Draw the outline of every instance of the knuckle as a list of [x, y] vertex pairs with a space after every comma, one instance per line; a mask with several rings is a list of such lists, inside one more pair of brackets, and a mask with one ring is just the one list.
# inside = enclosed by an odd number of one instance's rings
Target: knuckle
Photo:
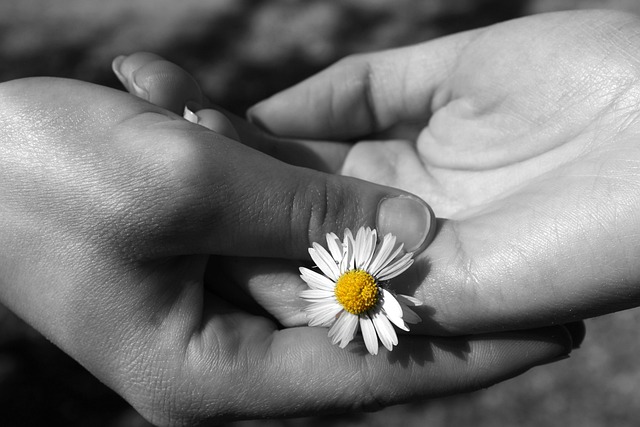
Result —
[[[376, 96], [377, 89], [376, 84], [379, 73], [369, 54], [354, 54], [343, 59], [336, 64], [336, 69], [340, 71], [344, 78], [336, 79], [336, 84], [343, 85], [339, 88], [334, 88], [334, 93], [341, 93], [340, 99], [348, 99], [357, 104], [348, 106], [345, 110], [357, 112], [359, 116], [357, 120], [368, 124], [369, 132], [376, 132], [382, 130], [385, 124], [379, 111], [380, 100]], [[352, 96], [346, 98], [342, 93], [346, 90], [353, 91]], [[346, 86], [344, 82], [349, 82]]]
[[[303, 192], [303, 201], [298, 203], [303, 206], [299, 209], [306, 216], [307, 220], [299, 222], [306, 225], [307, 248], [314, 242], [322, 241], [327, 232], [343, 232], [336, 227], [348, 227], [353, 228], [354, 224], [360, 216], [356, 199], [350, 198], [348, 190], [340, 180], [331, 176], [326, 176], [324, 180], [311, 180], [306, 186]], [[304, 230], [300, 230], [299, 235], [304, 235]]]
[[[119, 200], [120, 209], [114, 213], [111, 220], [105, 222], [122, 229], [116, 238], [125, 238], [129, 241], [145, 243], [152, 241], [168, 241], [178, 232], [191, 224], [190, 216], [196, 215], [206, 196], [206, 188], [202, 179], [206, 166], [194, 142], [185, 137], [176, 135], [171, 142], [159, 143], [154, 146], [152, 152], [139, 156], [140, 160], [120, 168], [115, 172], [119, 175], [115, 189], [115, 199]], [[133, 175], [130, 171], [137, 171]]]
[[[300, 210], [306, 214], [306, 235], [307, 237], [306, 246], [310, 247], [314, 241], [318, 241], [327, 223], [331, 222], [333, 213], [332, 213], [329, 199], [331, 196], [326, 183], [311, 183], [305, 190], [302, 205], [304, 206]], [[296, 231], [294, 230], [291, 235], [295, 235]], [[300, 224], [305, 224], [305, 221], [301, 221]], [[299, 234], [304, 236], [304, 233]], [[296, 211], [294, 206], [294, 212]]]
[[191, 142], [184, 137], [174, 138], [170, 135], [167, 142], [158, 142], [149, 149], [148, 141], [137, 141], [124, 148], [111, 145], [109, 153], [101, 151], [85, 155], [81, 152], [57, 157], [65, 163], [59, 165], [55, 176], [47, 176], [32, 189], [41, 195], [41, 206], [54, 206], [45, 214], [68, 234], [102, 250], [111, 250], [128, 257], [145, 257], [149, 251], [159, 252], [167, 248], [180, 228], [189, 223], [189, 215], [202, 201], [204, 188], [198, 177], [203, 173], [203, 164]]

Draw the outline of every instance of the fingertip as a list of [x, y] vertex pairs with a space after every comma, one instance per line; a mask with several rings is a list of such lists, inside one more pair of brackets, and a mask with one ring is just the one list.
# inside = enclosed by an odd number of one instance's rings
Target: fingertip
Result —
[[320, 139], [324, 138], [341, 139], [353, 137], [359, 132], [362, 116], [358, 95], [343, 89], [344, 83], [341, 78], [335, 76], [334, 68], [330, 68], [323, 72], [271, 96], [248, 109], [247, 114], [248, 121], [263, 131], [283, 137]]
[[160, 107], [168, 109], [178, 114], [182, 114], [185, 102], [189, 100], [196, 100], [202, 104], [203, 96], [199, 86], [193, 77], [186, 71], [172, 62], [166, 60], [160, 56], [149, 52], [139, 52], [126, 56], [122, 55], [114, 59], [112, 66], [113, 71], [129, 92]]
[[[248, 109], [246, 115], [247, 121], [259, 129], [267, 133], [275, 134], [280, 133], [282, 137], [291, 132], [278, 132], [278, 129], [281, 127], [279, 123], [279, 100], [280, 96], [275, 95], [267, 99], [261, 101]], [[287, 117], [286, 111], [284, 117]]]
[[120, 55], [113, 59], [112, 64], [112, 70], [121, 83], [126, 86], [126, 79], [124, 75], [122, 74], [121, 69], [123, 63], [126, 58], [126, 56], [124, 55]]
[[574, 349], [572, 336], [568, 329], [563, 326], [551, 326], [534, 330], [529, 332], [529, 340], [540, 348], [538, 359], [532, 366], [540, 366], [557, 362], [569, 358], [572, 351]]
[[155, 54], [147, 52], [138, 52], [128, 55], [118, 55], [112, 62], [112, 69], [116, 75], [125, 86], [128, 87], [135, 72], [145, 65], [159, 60], [163, 60], [161, 57]]
[[192, 101], [188, 101], [185, 105], [183, 113], [183, 117], [187, 120], [193, 123], [198, 124], [206, 128], [236, 141], [240, 141], [239, 134], [228, 117], [221, 112], [214, 109], [202, 109], [199, 103]]
[[201, 104], [202, 102], [202, 95], [199, 86], [195, 80], [190, 74], [180, 67], [173, 63], [163, 59], [147, 63], [142, 66], [133, 73], [133, 85], [142, 91], [148, 93], [148, 101], [156, 105], [167, 109], [176, 113], [181, 113], [187, 100], [194, 100]]
[[494, 358], [486, 359], [482, 353], [478, 353], [479, 358], [475, 359], [476, 366], [488, 371], [492, 369], [502, 370], [504, 374], [494, 377], [498, 380], [504, 380], [525, 372], [532, 368], [557, 362], [569, 358], [572, 351], [572, 343], [571, 336], [563, 326], [552, 326], [529, 330], [495, 333], [475, 336], [471, 339], [479, 346], [484, 342], [494, 342], [495, 348], [491, 351], [497, 351], [499, 355]]
[[569, 334], [571, 338], [572, 344], [572, 349], [579, 349], [586, 336], [586, 326], [584, 321], [577, 321], [575, 322], [571, 322], [563, 325]]
[[260, 122], [260, 112], [263, 107], [262, 108], [262, 104], [267, 100], [263, 100], [252, 106], [247, 110], [246, 115], [248, 121], [253, 124], [258, 126], [258, 122]]
[[229, 119], [222, 113], [214, 109], [203, 109], [196, 112], [199, 120], [197, 123], [215, 132], [240, 142], [239, 134]]
[[137, 52], [129, 55], [118, 55], [112, 62], [112, 70], [116, 76], [128, 91], [141, 98], [148, 100], [148, 91], [137, 82], [136, 81], [136, 75], [138, 71], [147, 65], [156, 61], [162, 60], [161, 57], [155, 54], [147, 52]]

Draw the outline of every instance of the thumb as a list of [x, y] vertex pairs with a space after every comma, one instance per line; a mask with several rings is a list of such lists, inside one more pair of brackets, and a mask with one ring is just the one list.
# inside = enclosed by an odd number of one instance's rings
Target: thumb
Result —
[[[189, 254], [237, 255], [307, 259], [310, 242], [323, 241], [326, 233], [364, 226], [379, 228], [380, 232], [397, 234], [408, 250], [419, 250], [427, 244], [433, 233], [433, 212], [418, 196], [352, 178], [337, 176], [287, 164], [125, 93], [86, 83], [54, 79], [36, 79], [3, 85], [3, 102], [12, 113], [1, 118], [4, 124], [2, 137], [8, 150], [24, 140], [24, 134], [35, 135], [33, 145], [40, 148], [29, 159], [1, 172], [12, 182], [12, 176], [31, 176], [15, 194], [23, 200], [27, 189], [38, 195], [24, 211], [45, 209], [38, 206], [56, 206], [57, 210], [45, 214], [74, 228], [78, 223], [92, 230], [118, 230], [107, 242], [130, 248], [140, 257], [139, 251], [151, 251], [153, 258]], [[35, 173], [31, 169], [33, 164], [48, 165]], [[80, 233], [79, 239], [92, 238], [92, 232]], [[52, 152], [66, 153], [52, 157], [45, 154]], [[76, 203], [60, 203], [68, 197]], [[89, 145], [87, 135], [96, 135]], [[83, 210], [74, 210], [71, 206], [84, 206]], [[48, 120], [37, 120], [38, 115], [44, 115]], [[74, 106], [73, 114], [68, 113], [70, 104]]]
[[397, 189], [378, 185], [354, 178], [334, 175], [290, 165], [198, 126], [189, 124], [201, 136], [182, 143], [196, 145], [194, 149], [184, 148], [190, 155], [181, 157], [172, 168], [178, 171], [175, 175], [185, 177], [183, 188], [176, 192], [188, 197], [175, 196], [174, 200], [182, 204], [184, 209], [171, 210], [185, 213], [190, 220], [181, 222], [186, 228], [175, 233], [192, 242], [201, 242], [200, 252], [226, 255], [307, 258], [307, 250], [311, 243], [324, 241], [326, 234], [366, 226], [376, 228], [381, 234], [392, 233], [403, 243], [408, 251], [422, 251], [433, 237], [435, 220], [431, 208], [417, 196]]

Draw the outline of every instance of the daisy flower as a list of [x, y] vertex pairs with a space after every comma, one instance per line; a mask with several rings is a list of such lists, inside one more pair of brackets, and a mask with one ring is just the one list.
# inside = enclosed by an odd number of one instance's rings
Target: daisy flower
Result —
[[405, 331], [409, 330], [407, 323], [418, 323], [422, 320], [409, 306], [421, 305], [420, 301], [410, 296], [392, 293], [386, 289], [387, 281], [401, 274], [413, 264], [412, 253], [404, 253], [402, 244], [396, 244], [396, 237], [388, 233], [379, 242], [376, 229], [360, 228], [354, 238], [350, 230], [346, 228], [342, 242], [336, 234], [332, 233], [326, 235], [328, 250], [316, 242], [309, 250], [310, 255], [322, 274], [304, 267], [300, 268], [301, 277], [310, 288], [301, 292], [300, 297], [310, 303], [305, 310], [310, 326], [319, 326], [330, 327], [328, 334], [333, 343], [343, 348], [354, 339], [359, 325], [367, 350], [372, 354], [378, 354], [378, 338], [389, 351], [399, 342], [393, 325]]

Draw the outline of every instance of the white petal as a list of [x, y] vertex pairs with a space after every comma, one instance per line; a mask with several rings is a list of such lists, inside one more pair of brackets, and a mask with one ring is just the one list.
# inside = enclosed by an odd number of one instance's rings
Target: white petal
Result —
[[361, 269], [365, 259], [369, 255], [365, 252], [366, 250], [366, 243], [368, 240], [368, 236], [369, 234], [365, 228], [361, 227], [358, 231], [355, 240], [355, 269]]
[[375, 250], [376, 244], [376, 232], [367, 227], [368, 228], [361, 228], [356, 237], [356, 247], [355, 268], [362, 270], [367, 271]]
[[422, 305], [422, 302], [416, 298], [401, 294], [398, 294], [396, 297], [401, 306], [403, 310], [403, 319], [406, 323], [415, 324], [420, 323], [422, 320], [419, 315], [414, 312], [409, 306]]
[[357, 333], [358, 323], [358, 316], [352, 314], [345, 311], [342, 316], [346, 317], [344, 324], [343, 322], [342, 338], [339, 343], [339, 347], [342, 348], [346, 347], [348, 343], [352, 341]]
[[329, 300], [333, 301], [334, 292], [330, 291], [314, 289], [308, 289], [301, 291], [298, 295], [299, 297], [309, 301], [318, 300]]
[[349, 239], [345, 238], [345, 241], [343, 247], [344, 251], [342, 260], [340, 264], [339, 270], [342, 275], [348, 271], [353, 269], [355, 264], [354, 262], [355, 256], [353, 239]]
[[190, 122], [197, 124], [198, 124], [199, 120], [198, 116], [185, 105], [183, 112], [183, 118]]
[[301, 267], [299, 270], [301, 274], [301, 278], [305, 281], [310, 288], [315, 289], [320, 289], [329, 291], [333, 291], [335, 287], [335, 282], [325, 276], [304, 267]]
[[387, 316], [388, 320], [392, 323], [397, 327], [405, 331], [409, 331], [410, 330], [408, 326], [402, 318], [397, 317]]
[[344, 348], [347, 344], [353, 340], [357, 332], [359, 323], [358, 320], [358, 316], [353, 315], [355, 316], [350, 316], [348, 327], [349, 328], [345, 333], [344, 337], [347, 338], [340, 345], [341, 348]]
[[366, 347], [370, 354], [375, 355], [378, 353], [378, 340], [374, 325], [371, 319], [366, 315], [362, 315], [359, 319], [360, 326]]
[[353, 235], [350, 229], [348, 228], [347, 227], [344, 231], [344, 235], [343, 244], [346, 244], [347, 240], [350, 240], [353, 244], [354, 242], [355, 244]]
[[360, 265], [363, 255], [362, 251], [364, 248], [365, 230], [362, 226], [358, 231], [355, 238], [354, 252], [355, 268], [360, 268]]
[[377, 271], [385, 267], [389, 256], [393, 250], [395, 245], [396, 237], [390, 234], [386, 234], [379, 245], [369, 267], [369, 273], [375, 276]]
[[405, 305], [401, 304], [402, 309], [403, 307], [403, 320], [407, 323], [412, 324], [416, 324], [421, 322], [422, 320], [419, 315], [415, 313], [415, 312]]
[[413, 254], [411, 253], [407, 253], [401, 258], [392, 264], [384, 268], [378, 273], [373, 275], [383, 281], [388, 280], [401, 274], [405, 271], [412, 265], [414, 261], [412, 258]]
[[342, 260], [343, 254], [342, 243], [338, 236], [334, 233], [330, 233], [326, 235], [327, 244], [330, 252], [335, 261], [338, 263]]
[[381, 271], [391, 265], [395, 264], [397, 258], [403, 250], [403, 244], [401, 243], [392, 250], [387, 256], [386, 260], [381, 264], [375, 272], [371, 272], [374, 276], [379, 277]]
[[382, 309], [384, 313], [391, 322], [399, 328], [408, 331], [410, 330], [403, 320], [403, 312], [401, 304], [396, 300], [393, 294], [382, 288], [383, 298], [383, 304]]
[[325, 275], [334, 281], [337, 280], [340, 274], [336, 262], [326, 249], [317, 243], [313, 242], [313, 248], [309, 248], [308, 251], [312, 259]]
[[368, 255], [367, 258], [363, 264], [362, 269], [368, 271], [376, 249], [377, 241], [377, 233], [375, 229], [370, 233], [367, 245], [367, 251]]
[[346, 311], [342, 311], [339, 317], [329, 331], [328, 335], [332, 340], [332, 344], [337, 344], [343, 349], [354, 337], [357, 331], [358, 317]]
[[328, 332], [328, 336], [331, 337], [335, 337], [335, 336], [340, 330], [343, 326], [343, 325], [347, 320], [347, 316], [344, 315], [347, 314], [351, 314], [343, 310], [341, 310], [339, 314], [336, 318], [336, 321], [334, 325]]
[[408, 306], [420, 306], [423, 304], [422, 301], [412, 296], [407, 295], [403, 294], [398, 294], [397, 293], [396, 298], [401, 304], [404, 304]]
[[310, 320], [308, 315], [308, 325], [311, 327], [331, 327], [335, 323], [336, 319], [337, 313], [330, 312], [326, 311], [315, 317]]
[[387, 318], [383, 313], [379, 311], [373, 315], [373, 323], [379, 338], [382, 343], [389, 351], [393, 350], [393, 346], [397, 345], [398, 341], [397, 336], [393, 327]]
[[309, 313], [314, 314], [323, 310], [333, 309], [333, 307], [340, 308], [342, 307], [335, 301], [331, 301], [327, 300], [328, 301], [322, 301], [314, 302], [308, 305], [304, 310]]
[[402, 317], [402, 309], [400, 303], [396, 300], [395, 296], [385, 289], [381, 288], [380, 289], [382, 292], [382, 296], [383, 304], [382, 308], [386, 314], [396, 317]]
[[344, 231], [343, 245], [343, 249], [347, 249], [346, 248], [349, 243], [351, 244], [351, 248], [355, 248], [355, 240], [353, 235], [350, 229], [346, 228]]
[[309, 321], [309, 326], [330, 326], [336, 321], [336, 317], [343, 308], [333, 301], [332, 303], [324, 302], [322, 303], [313, 303], [304, 309], [306, 315]]
[[343, 324], [348, 317], [344, 316], [345, 312], [341, 311], [335, 322], [328, 332], [328, 335], [331, 339], [332, 344], [336, 344], [341, 340], [340, 332], [343, 328]]

